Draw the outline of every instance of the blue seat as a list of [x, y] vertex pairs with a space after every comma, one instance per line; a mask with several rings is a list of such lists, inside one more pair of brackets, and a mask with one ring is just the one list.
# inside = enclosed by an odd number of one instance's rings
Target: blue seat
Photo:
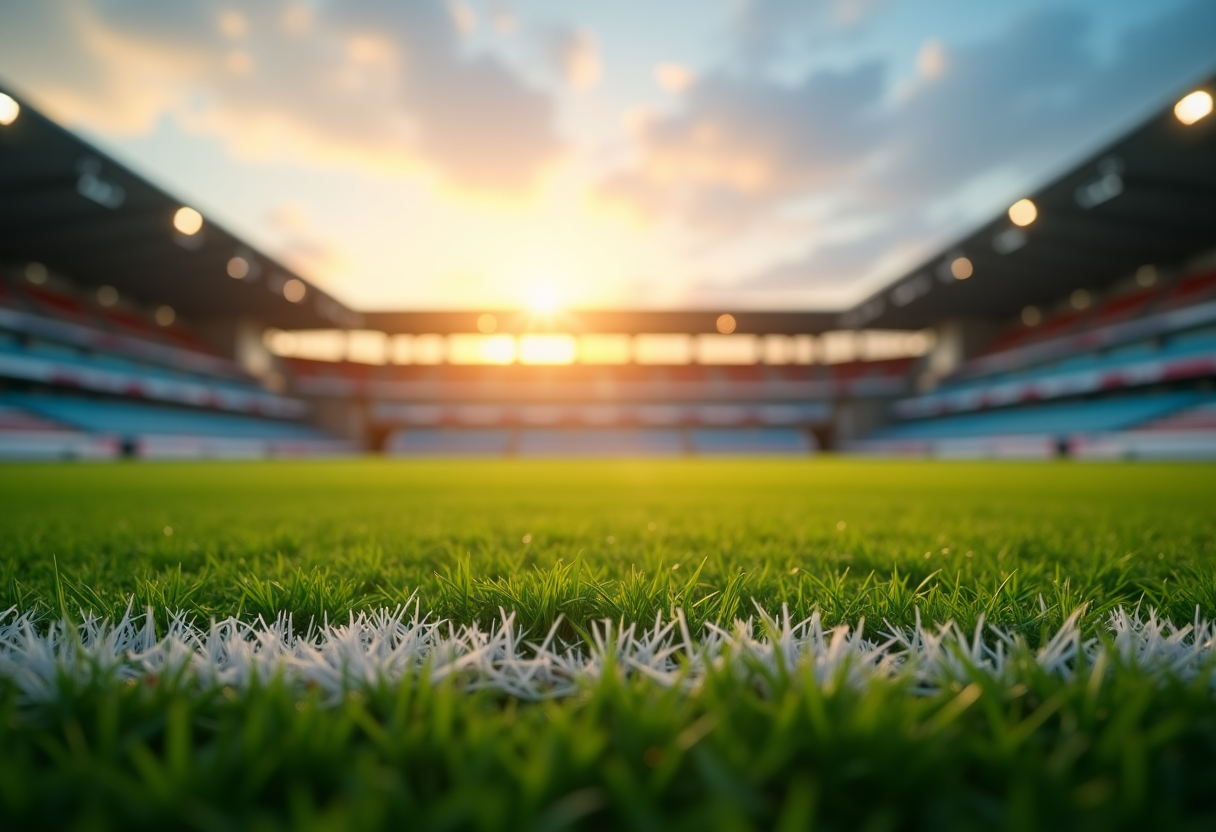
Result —
[[685, 453], [683, 438], [679, 430], [666, 428], [538, 428], [520, 431], [517, 444], [517, 454], [528, 456], [675, 456]]
[[725, 428], [721, 429], [701, 428], [689, 430], [689, 442], [694, 453], [702, 455], [804, 455], [809, 453], [815, 448], [805, 432], [792, 428]]
[[426, 428], [399, 431], [392, 435], [386, 444], [386, 452], [392, 455], [419, 456], [500, 456], [509, 453], [511, 442], [511, 432], [506, 429], [467, 429]]
[[1070, 434], [1121, 430], [1200, 402], [1204, 395], [1194, 391], [1114, 397], [1094, 400], [1038, 404], [943, 418], [912, 421], [890, 426], [868, 437], [875, 439], [939, 439], [1010, 435], [1040, 435], [1066, 436]]
[[307, 425], [218, 412], [161, 406], [129, 401], [29, 393], [9, 393], [0, 399], [3, 403], [22, 408], [49, 419], [92, 433], [114, 434], [126, 438], [144, 435], [176, 435], [279, 440], [330, 439], [328, 435]]

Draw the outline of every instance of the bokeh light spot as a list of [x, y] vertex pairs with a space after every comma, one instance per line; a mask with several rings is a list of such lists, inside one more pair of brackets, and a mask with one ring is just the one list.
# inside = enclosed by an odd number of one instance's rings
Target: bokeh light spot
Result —
[[234, 256], [227, 262], [227, 272], [229, 276], [235, 279], [243, 279], [249, 275], [250, 269], [250, 264], [245, 258], [238, 256]]
[[293, 303], [298, 303], [303, 300], [307, 292], [307, 288], [301, 280], [293, 278], [287, 281], [284, 285], [282, 291], [284, 298]]
[[1020, 227], [1024, 227], [1029, 225], [1036, 220], [1038, 214], [1036, 205], [1029, 199], [1024, 198], [1016, 202], [1009, 208], [1008, 213], [1009, 218], [1014, 224]]
[[196, 210], [187, 206], [183, 206], [178, 209], [174, 215], [173, 222], [174, 228], [180, 233], [187, 236], [191, 236], [199, 232], [203, 225], [203, 216]]
[[7, 94], [0, 93], [0, 125], [7, 126], [13, 123], [17, 118], [20, 112], [20, 106], [17, 101]]
[[1210, 114], [1213, 109], [1213, 98], [1211, 94], [1203, 90], [1197, 90], [1180, 99], [1175, 106], [1174, 111], [1176, 118], [1185, 125], [1191, 125]]

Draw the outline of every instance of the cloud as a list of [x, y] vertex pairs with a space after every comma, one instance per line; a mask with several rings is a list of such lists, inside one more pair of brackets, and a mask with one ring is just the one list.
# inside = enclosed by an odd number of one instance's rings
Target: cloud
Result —
[[1066, 154], [1091, 153], [1111, 135], [1134, 126], [1153, 109], [1162, 106], [1179, 81], [1214, 68], [1208, 33], [1216, 30], [1216, 5], [1199, 0], [1125, 35], [1111, 60], [1103, 60], [1089, 48], [1090, 18], [1076, 13], [1055, 11], [1026, 16], [997, 39], [943, 52], [941, 70], [931, 83], [921, 83], [892, 115], [882, 144], [884, 160], [867, 186], [871, 206], [910, 204], [957, 194], [1001, 167], [1016, 172], [1031, 188], [1072, 161]]
[[773, 62], [790, 53], [801, 52], [861, 32], [881, 8], [887, 5], [887, 0], [743, 0], [738, 4], [730, 29], [731, 42], [745, 62], [763, 64]]
[[596, 39], [593, 33], [583, 29], [573, 28], [561, 28], [554, 31], [549, 38], [548, 50], [550, 61], [557, 73], [570, 88], [579, 91], [587, 91], [597, 86], [603, 77], [603, 68]]
[[681, 93], [691, 86], [694, 80], [694, 75], [688, 67], [677, 63], [665, 62], [655, 66], [653, 73], [656, 83], [664, 90], [674, 93]]
[[707, 229], [724, 230], [751, 217], [761, 220], [763, 211], [777, 202], [851, 180], [878, 137], [875, 123], [884, 86], [880, 65], [872, 63], [844, 72], [821, 72], [788, 89], [757, 78], [713, 75], [694, 85], [685, 96], [685, 104], [673, 114], [641, 124], [638, 133], [638, 163], [606, 184], [606, 192], [649, 213], [682, 212]]
[[917, 54], [916, 65], [919, 74], [926, 79], [934, 79], [940, 77], [946, 70], [946, 56], [944, 48], [939, 40], [931, 39], [924, 42]]
[[452, 20], [458, 31], [464, 34], [468, 34], [476, 30], [478, 23], [478, 17], [472, 6], [463, 0], [450, 0], [448, 4], [448, 10]]
[[1133, 126], [1177, 90], [1180, 79], [1194, 78], [1214, 67], [1208, 34], [1216, 29], [1216, 4], [1194, 0], [1130, 32], [1106, 55], [1093, 50], [1091, 18], [1079, 13], [1049, 9], [1026, 15], [987, 41], [961, 45], [926, 39], [915, 61], [916, 79], [900, 89], [896, 66], [875, 60], [847, 70], [813, 71], [791, 84], [748, 71], [731, 75], [722, 69], [694, 85], [671, 112], [652, 118], [636, 133], [635, 161], [605, 182], [605, 192], [656, 219], [674, 222], [725, 247], [746, 247], [773, 228], [792, 207], [811, 200], [820, 207], [804, 224], [803, 255], [781, 255], [734, 279], [741, 292], [867, 283], [888, 278], [932, 253], [926, 246], [943, 246], [1018, 197], [1123, 130]]
[[392, 168], [430, 171], [461, 187], [494, 190], [524, 189], [564, 150], [555, 130], [552, 100], [526, 84], [508, 64], [489, 54], [470, 54], [463, 42], [463, 32], [477, 23], [470, 6], [413, 0], [359, 0], [321, 4], [268, 0], [240, 11], [222, 0], [200, 0], [186, 4], [144, 0], [104, 4], [75, 0], [40, 0], [36, 3], [7, 4], [0, 14], [0, 73], [26, 88], [56, 116], [108, 133], [142, 133], [168, 114], [190, 130], [217, 134], [238, 154], [273, 159], [292, 157], [314, 163], [354, 163], [376, 169]]
[[274, 235], [276, 242], [275, 250], [278, 257], [288, 266], [299, 273], [312, 276], [328, 288], [332, 288], [334, 284], [333, 276], [348, 272], [353, 264], [341, 246], [327, 239], [325, 229], [317, 224], [303, 205], [296, 203], [283, 203], [268, 212], [264, 219], [264, 224]]
[[265, 223], [275, 231], [287, 233], [299, 233], [307, 229], [309, 225], [309, 219], [307, 211], [302, 205], [295, 203], [287, 203], [276, 206], [266, 217]]

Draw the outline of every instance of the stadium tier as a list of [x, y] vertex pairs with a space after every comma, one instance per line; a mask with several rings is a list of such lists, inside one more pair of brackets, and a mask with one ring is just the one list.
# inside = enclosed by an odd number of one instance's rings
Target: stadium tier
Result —
[[32, 270], [36, 284], [7, 273], [0, 282], [0, 458], [112, 458], [123, 454], [146, 458], [247, 457], [311, 455], [350, 452], [356, 447], [301, 422], [309, 411], [306, 402], [272, 393], [233, 361], [215, 354], [201, 338], [162, 312], [160, 322], [137, 308], [102, 295], [109, 307], [72, 289], [63, 278]]
[[347, 402], [364, 400], [370, 429], [385, 437], [383, 447], [390, 454], [480, 453], [538, 455], [806, 454], [817, 447], [832, 425], [836, 403], [844, 399], [890, 398], [907, 390], [910, 360], [858, 362], [828, 366], [619, 365], [615, 366], [372, 366], [290, 359], [292, 390], [300, 395]]
[[[1212, 393], [1216, 377], [1216, 251], [1216, 119], [1182, 123], [1168, 108], [1025, 199], [1034, 209], [1028, 219], [1001, 214], [843, 313], [805, 310], [562, 310], [545, 319], [521, 310], [395, 311], [356, 312], [29, 108], [3, 130], [0, 193], [0, 457], [271, 456], [369, 451], [398, 455], [649, 456], [745, 454], [803, 455], [819, 451], [957, 456], [1204, 457], [1216, 455]], [[528, 363], [527, 338], [561, 340], [565, 364]], [[620, 346], [612, 361], [581, 352], [588, 337]], [[320, 354], [298, 348], [314, 337], [338, 347]], [[180, 210], [199, 220], [184, 231], [174, 224]], [[667, 353], [652, 349], [657, 337], [676, 345]], [[480, 354], [489, 338], [498, 352]]]
[[976, 357], [964, 363], [932, 391], [896, 402], [892, 412], [901, 420], [847, 446], [851, 450], [864, 453], [954, 456], [1013, 456], [1046, 457], [1064, 453], [1080, 457], [1216, 457], [1216, 419], [1212, 419], [1216, 370], [1216, 272], [1203, 270], [1159, 287], [1128, 285], [1116, 289], [1098, 305], [1084, 297], [1085, 309], [1067, 308], [1041, 320], [1032, 314], [1010, 327]]

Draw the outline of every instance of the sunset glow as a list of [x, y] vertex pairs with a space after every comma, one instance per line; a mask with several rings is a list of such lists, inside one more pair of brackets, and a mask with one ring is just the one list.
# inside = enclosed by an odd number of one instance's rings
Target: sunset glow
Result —
[[527, 364], [570, 364], [574, 362], [578, 354], [577, 344], [573, 336], [566, 334], [530, 334], [521, 336], [518, 340], [518, 355], [520, 363]]
[[540, 284], [533, 287], [528, 294], [527, 301], [527, 308], [536, 315], [545, 316], [552, 316], [562, 308], [561, 298], [557, 290], [549, 284]]

